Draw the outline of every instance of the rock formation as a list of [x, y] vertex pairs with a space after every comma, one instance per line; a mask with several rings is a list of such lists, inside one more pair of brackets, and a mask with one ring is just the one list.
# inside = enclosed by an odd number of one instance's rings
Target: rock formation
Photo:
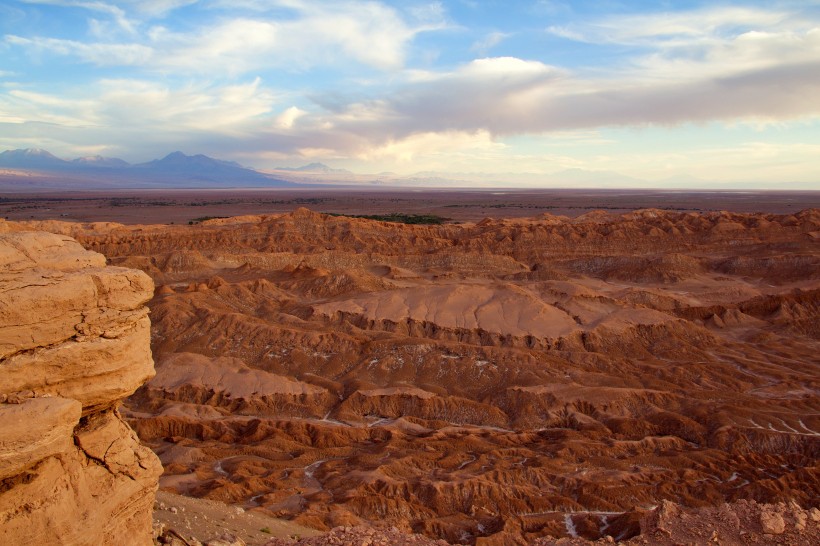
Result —
[[153, 294], [153, 281], [141, 271], [106, 266], [104, 256], [87, 250], [68, 237], [46, 233], [21, 231], [0, 233], [0, 532], [2, 543], [82, 545], [122, 544], [151, 545], [151, 509], [161, 467], [155, 455], [142, 445], [117, 410], [122, 400], [155, 374], [149, 344], [150, 324], [145, 304]]
[[224, 501], [321, 529], [381, 523], [449, 542], [515, 544], [546, 537], [629, 538], [639, 533], [645, 512], [667, 500], [691, 510], [747, 499], [762, 503], [795, 502], [809, 510], [820, 497], [820, 385], [820, 210], [792, 214], [686, 213], [644, 209], [619, 216], [600, 211], [573, 218], [549, 216], [440, 225], [404, 225], [326, 215], [300, 209], [288, 214], [212, 220], [194, 226], [40, 223], [29, 225], [70, 235], [118, 265], [142, 269], [161, 287], [150, 303], [158, 376], [126, 401], [127, 418], [165, 463], [162, 487], [187, 495]]

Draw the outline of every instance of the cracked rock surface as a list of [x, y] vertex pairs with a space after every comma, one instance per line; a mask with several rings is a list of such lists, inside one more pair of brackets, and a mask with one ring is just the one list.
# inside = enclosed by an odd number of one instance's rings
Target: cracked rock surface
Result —
[[60, 544], [64, 545], [151, 544], [151, 509], [162, 465], [153, 453], [140, 444], [135, 434], [121, 418], [117, 409], [122, 400], [155, 374], [149, 343], [150, 323], [145, 303], [153, 295], [153, 281], [141, 271], [106, 266], [104, 256], [86, 250], [70, 237], [38, 232], [0, 233], [0, 531], [5, 544]]

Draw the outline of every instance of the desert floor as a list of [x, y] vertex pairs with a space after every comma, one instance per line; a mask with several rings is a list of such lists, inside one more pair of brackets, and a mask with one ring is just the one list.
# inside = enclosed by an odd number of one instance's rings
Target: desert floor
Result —
[[723, 210], [733, 212], [793, 213], [803, 209], [820, 207], [820, 192], [806, 192], [618, 190], [575, 190], [567, 189], [535, 190], [365, 190], [358, 188], [306, 188], [296, 190], [137, 190], [19, 194], [0, 193], [0, 217], [16, 221], [52, 219], [81, 222], [94, 221], [110, 221], [131, 224], [184, 224], [203, 217], [254, 215], [288, 212], [302, 206], [318, 212], [349, 214], [385, 214], [389, 213], [432, 214], [462, 222], [493, 218], [531, 217], [543, 213], [573, 217], [598, 209], [618, 214], [648, 207], [682, 212]]

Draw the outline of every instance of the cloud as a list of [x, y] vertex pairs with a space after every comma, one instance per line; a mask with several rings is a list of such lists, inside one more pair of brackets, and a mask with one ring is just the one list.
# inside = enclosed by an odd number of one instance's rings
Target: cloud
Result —
[[[371, 135], [376, 142], [432, 131], [486, 131], [495, 136], [539, 133], [612, 126], [672, 125], [691, 122], [736, 121], [774, 122], [820, 115], [820, 22], [807, 17], [798, 18], [783, 12], [734, 8], [714, 8], [679, 14], [618, 17], [571, 28], [572, 34], [609, 43], [642, 43], [641, 47], [615, 67], [571, 70], [514, 57], [477, 59], [448, 72], [417, 74], [381, 99], [351, 103], [346, 108], [350, 115], [339, 115], [347, 131]], [[357, 116], [367, 116], [368, 121], [355, 128]], [[372, 120], [377, 116], [384, 117], [382, 126]]]
[[235, 85], [215, 85], [205, 82], [174, 87], [152, 81], [129, 79], [110, 79], [97, 82], [91, 87], [58, 95], [14, 89], [0, 95], [0, 120], [8, 123], [2, 130], [8, 138], [24, 139], [39, 127], [48, 126], [48, 138], [53, 141], [60, 141], [55, 147], [56, 151], [106, 143], [111, 149], [124, 150], [129, 154], [145, 152], [156, 153], [179, 148], [181, 143], [208, 146], [203, 151], [217, 154], [220, 147], [230, 149], [229, 142], [240, 143], [257, 137], [265, 131], [277, 101], [277, 95], [264, 87], [259, 79]]
[[[775, 122], [820, 116], [820, 22], [808, 16], [799, 17], [785, 9], [707, 8], [682, 13], [610, 17], [549, 30], [556, 34], [607, 49], [614, 43], [629, 54], [611, 66], [600, 65], [574, 69], [518, 57], [484, 57], [437, 69], [428, 65], [406, 67], [414, 38], [423, 31], [446, 27], [440, 4], [429, 4], [419, 11], [366, 1], [243, 0], [224, 4], [232, 11], [222, 10], [216, 2], [203, 3], [208, 23], [192, 23], [188, 32], [172, 26], [138, 23], [140, 33], [117, 42], [7, 35], [4, 44], [40, 55], [70, 57], [101, 67], [141, 67], [123, 79], [120, 71], [99, 71], [98, 80], [46, 93], [30, 84], [0, 88], [0, 118], [5, 134], [25, 141], [38, 131], [74, 150], [104, 145], [156, 156], [183, 143], [191, 149], [218, 156], [356, 158], [361, 162], [412, 164], [419, 162], [444, 170], [449, 163], [489, 165], [516, 156], [503, 144], [522, 135], [584, 134], [603, 127], [640, 127], [698, 123]], [[137, 1], [115, 4], [131, 21], [160, 16], [188, 2], [157, 0], [140, 8]], [[308, 89], [300, 93], [275, 88], [283, 72], [296, 73]], [[507, 36], [491, 32], [473, 46], [478, 50], [492, 48]], [[95, 12], [116, 18], [118, 12], [96, 8], [97, 2], [70, 2]], [[603, 157], [594, 159], [596, 167], [618, 170], [617, 157], [611, 167]], [[540, 158], [535, 154], [521, 160], [536, 167]], [[332, 66], [331, 75], [315, 69]]]
[[46, 94], [23, 89], [13, 88], [0, 95], [0, 120], [13, 123], [23, 123], [29, 121], [54, 124], [70, 127], [85, 127], [95, 124], [98, 120], [94, 110], [94, 102], [86, 99], [68, 99], [61, 96]]
[[772, 189], [780, 189], [792, 182], [802, 183], [793, 187], [815, 188], [819, 172], [816, 159], [820, 154], [820, 145], [795, 143], [784, 144], [758, 141], [744, 141], [736, 144], [689, 149], [682, 153], [652, 153], [626, 154], [601, 160], [600, 167], [621, 170], [628, 165], [634, 166], [638, 175], [648, 179], [661, 180], [676, 173], [685, 172], [698, 179], [708, 181], [743, 182], [778, 181], [767, 185]]
[[294, 106], [288, 108], [277, 117], [274, 125], [279, 128], [284, 129], [292, 129], [297, 119], [307, 114], [306, 111]]
[[435, 161], [437, 157], [441, 160], [442, 166], [448, 163], [451, 168], [454, 161], [458, 161], [457, 156], [464, 151], [473, 154], [491, 150], [499, 150], [505, 148], [503, 144], [495, 142], [487, 131], [466, 132], [454, 131], [417, 133], [399, 140], [390, 140], [378, 146], [366, 149], [357, 154], [358, 158], [368, 161], [376, 160], [380, 161], [387, 160], [398, 163], [409, 163], [413, 161], [419, 156], [424, 156], [429, 169], [430, 161]]
[[257, 78], [251, 82], [235, 85], [212, 86], [206, 83], [198, 85], [191, 84], [175, 88], [155, 82], [126, 79], [101, 81], [95, 101], [106, 126], [150, 129], [167, 126], [180, 133], [199, 131], [212, 133], [240, 135], [260, 124], [259, 118], [270, 113], [275, 102], [275, 95], [261, 86], [261, 80]]
[[548, 27], [547, 31], [556, 35], [584, 42], [602, 44], [641, 45], [656, 45], [667, 43], [680, 43], [681, 39], [725, 34], [734, 35], [740, 28], [769, 27], [785, 22], [790, 18], [790, 12], [738, 7], [725, 7], [720, 6], [687, 11], [614, 16], [585, 23]]
[[500, 43], [510, 35], [507, 33], [499, 32], [495, 31], [488, 34], [481, 39], [473, 43], [470, 49], [484, 55], [491, 49]]
[[51, 38], [26, 38], [14, 35], [6, 35], [4, 41], [8, 44], [19, 46], [38, 53], [47, 52], [59, 55], [74, 56], [86, 62], [101, 66], [136, 66], [148, 64], [154, 56], [154, 49], [140, 44], [85, 43], [80, 41]]
[[[335, 2], [307, 2], [281, 0], [269, 2], [246, 1], [243, 6], [256, 8], [262, 12], [253, 17], [222, 17], [196, 27], [191, 31], [179, 31], [156, 25], [145, 30], [142, 39], [121, 43], [111, 40], [89, 43], [61, 38], [6, 36], [6, 43], [33, 50], [77, 57], [80, 61], [103, 65], [142, 66], [145, 70], [189, 74], [211, 74], [234, 77], [253, 71], [280, 68], [301, 72], [317, 66], [343, 66], [354, 62], [381, 70], [393, 70], [402, 67], [408, 45], [418, 33], [443, 27], [436, 10], [429, 7], [423, 14], [423, 21], [411, 25], [395, 8], [376, 2], [357, 1]], [[41, 0], [48, 3], [84, 8], [111, 15], [123, 26], [133, 29], [121, 8], [101, 2], [74, 2], [67, 0]], [[123, 3], [141, 13], [159, 15], [189, 2], [168, 0], [144, 3], [135, 1]], [[105, 22], [93, 19], [89, 23], [92, 36], [109, 36]]]
[[122, 0], [121, 3], [131, 7], [142, 15], [153, 18], [161, 17], [174, 10], [189, 5], [195, 4], [200, 0]]
[[241, 18], [229, 20], [203, 29], [195, 34], [169, 34], [163, 37], [165, 55], [158, 61], [161, 66], [190, 71], [210, 71], [215, 69], [237, 73], [245, 72], [261, 67], [286, 67], [299, 71], [318, 65], [327, 66], [352, 61], [381, 69], [394, 69], [403, 66], [406, 46], [416, 34], [433, 27], [428, 25], [412, 26], [405, 22], [393, 8], [373, 2], [305, 3], [293, 2], [292, 8], [298, 15], [293, 19], [255, 18]]
[[123, 22], [125, 27], [131, 28], [132, 23], [126, 16], [127, 11], [135, 12], [141, 16], [154, 18], [163, 16], [177, 8], [196, 3], [200, 0], [126, 0], [112, 1], [64, 0], [21, 0], [25, 3], [32, 4], [41, 4], [80, 8], [108, 14]]
[[135, 33], [135, 27], [133, 23], [126, 15], [125, 11], [111, 2], [95, 1], [69, 0], [22, 0], [26, 3], [33, 4], [44, 4], [68, 7], [80, 8], [101, 13], [106, 14], [112, 17], [122, 29], [130, 33]]

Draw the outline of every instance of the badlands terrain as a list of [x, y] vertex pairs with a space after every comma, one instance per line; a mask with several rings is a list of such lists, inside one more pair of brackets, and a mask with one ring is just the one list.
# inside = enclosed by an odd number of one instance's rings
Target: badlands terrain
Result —
[[820, 209], [798, 209], [791, 204], [767, 213], [645, 209], [592, 211], [570, 217], [540, 212], [517, 218], [459, 219], [460, 224], [410, 225], [324, 214], [307, 208], [170, 225], [30, 220], [14, 225], [67, 235], [107, 257], [110, 265], [142, 269], [157, 286], [149, 305], [156, 376], [126, 401], [122, 414], [163, 463], [161, 490], [219, 501], [320, 530], [378, 524], [454, 543], [513, 544], [560, 537], [632, 539], [650, 510], [669, 501], [695, 510], [748, 500], [816, 508], [820, 494]]

